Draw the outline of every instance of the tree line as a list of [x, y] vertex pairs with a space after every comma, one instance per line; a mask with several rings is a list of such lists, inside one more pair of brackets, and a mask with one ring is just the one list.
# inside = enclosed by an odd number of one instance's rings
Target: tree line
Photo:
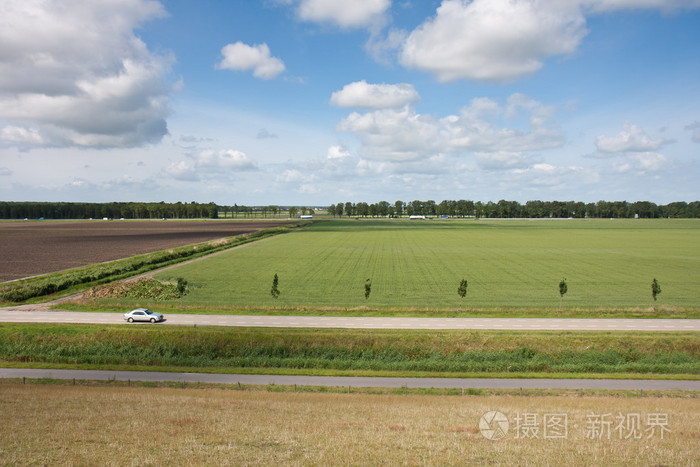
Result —
[[588, 203], [569, 201], [529, 201], [524, 204], [514, 201], [484, 202], [467, 200], [444, 200], [439, 203], [431, 200], [425, 201], [416, 200], [408, 202], [398, 200], [392, 204], [386, 201], [369, 204], [365, 202], [354, 203], [350, 202], [331, 204], [328, 209], [328, 215], [343, 217], [399, 217], [417, 215], [434, 216], [490, 218], [659, 218], [700, 218], [700, 201], [688, 202], [674, 202], [663, 206], [647, 201], [628, 202], [623, 201]]
[[[418, 200], [407, 202], [398, 200], [392, 204], [386, 201], [374, 203], [350, 202], [331, 204], [328, 208], [328, 215], [340, 217], [401, 217], [413, 215], [490, 218], [700, 218], [700, 201], [686, 202], [676, 202], [660, 205], [647, 201], [628, 202], [623, 201], [588, 203], [569, 201], [529, 201], [524, 204], [514, 201], [484, 202], [467, 200], [422, 201]], [[267, 206], [221, 205], [214, 203], [117, 202], [99, 203], [77, 202], [16, 202], [0, 201], [0, 218], [5, 219], [99, 219], [103, 218], [146, 219], [242, 218], [253, 217], [295, 217], [316, 212], [313, 208], [271, 205]]]
[[104, 218], [145, 219], [159, 219], [164, 218], [177, 219], [218, 218], [218, 206], [214, 203], [180, 203], [119, 202], [99, 203], [75, 202], [8, 202], [0, 201], [0, 218], [7, 219], [37, 219], [41, 218], [52, 219], [100, 219]]
[[245, 218], [290, 217], [295, 218], [300, 215], [313, 214], [315, 209], [304, 207], [285, 207], [274, 205], [263, 206], [227, 205], [218, 205], [212, 202], [208, 203], [198, 203], [194, 201], [190, 203], [140, 202], [116, 202], [100, 203], [78, 202], [14, 202], [0, 201], [0, 219], [101, 219], [105, 218], [114, 219], [160, 219]]

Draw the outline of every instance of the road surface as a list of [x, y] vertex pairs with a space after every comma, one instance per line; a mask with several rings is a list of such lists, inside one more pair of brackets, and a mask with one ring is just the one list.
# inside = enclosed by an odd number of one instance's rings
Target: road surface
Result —
[[432, 388], [444, 388], [549, 389], [599, 389], [622, 390], [681, 390], [700, 391], [700, 381], [682, 380], [632, 380], [610, 379], [520, 379], [494, 378], [414, 378], [392, 377], [350, 377], [316, 376], [224, 374], [126, 371], [91, 370], [0, 368], [0, 378], [45, 378], [71, 380], [106, 380], [162, 382], [166, 381], [192, 383], [246, 384], [261, 385], [273, 384], [282, 385], [345, 387]]
[[[168, 314], [165, 321], [157, 325], [181, 325], [261, 327], [312, 328], [396, 329], [433, 329], [511, 330], [602, 331], [700, 331], [700, 319], [597, 319], [555, 318], [417, 318], [395, 317], [330, 317], [308, 316], [267, 316]], [[116, 324], [125, 323], [122, 313], [51, 311], [28, 310], [27, 305], [20, 307], [12, 307], [0, 309], [0, 322], [71, 323]]]

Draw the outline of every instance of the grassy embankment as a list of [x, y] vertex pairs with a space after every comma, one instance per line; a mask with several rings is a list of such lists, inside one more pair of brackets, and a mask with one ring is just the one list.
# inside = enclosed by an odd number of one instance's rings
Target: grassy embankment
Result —
[[439, 331], [229, 328], [202, 327], [0, 324], [0, 363], [6, 366], [64, 367], [184, 371], [336, 375], [540, 377], [652, 377], [697, 379], [700, 374], [700, 344], [695, 333], [585, 332]]
[[169, 249], [118, 260], [86, 266], [5, 283], [0, 286], [0, 304], [7, 304], [28, 301], [46, 300], [47, 296], [55, 297], [83, 291], [91, 286], [123, 279], [181, 262], [289, 231], [290, 227], [280, 227], [265, 229], [237, 236]]
[[[700, 281], [700, 220], [484, 220], [409, 221], [402, 220], [325, 220], [275, 239], [157, 274], [155, 278], [169, 282], [181, 276], [190, 282], [190, 293], [182, 300], [182, 312], [293, 314], [432, 316], [671, 317], [700, 317], [697, 285]], [[143, 304], [166, 312], [179, 310], [179, 300], [146, 302], [136, 299], [106, 299], [93, 301], [83, 306], [111, 309]], [[656, 277], [663, 288], [657, 303], [652, 301], [650, 283]], [[569, 286], [561, 312], [558, 282], [565, 277]], [[279, 274], [279, 300], [269, 296], [273, 274]], [[456, 290], [461, 278], [468, 279], [467, 297], [461, 301]], [[364, 299], [365, 279], [372, 279], [371, 296]]]
[[[0, 442], [0, 461], [9, 465], [103, 465], [122, 464], [175, 465], [268, 464], [301, 465], [493, 465], [694, 465], [700, 454], [697, 441], [700, 422], [700, 399], [662, 398], [497, 396], [480, 397], [344, 394], [275, 393], [256, 391], [224, 391], [217, 389], [199, 389], [56, 386], [2, 383], [0, 387], [0, 419], [4, 425]], [[509, 419], [509, 432], [499, 441], [488, 440], [479, 432], [479, 421], [483, 415], [497, 409]], [[545, 414], [565, 414], [567, 431], [562, 438], [544, 437]], [[538, 437], [516, 439], [518, 414], [535, 414]], [[589, 417], [605, 414], [612, 425], [599, 438], [590, 436]], [[641, 437], [625, 437], [631, 430], [614, 417], [633, 418], [639, 415]], [[667, 416], [663, 438], [658, 425], [652, 433], [647, 419], [656, 413]], [[139, 442], [128, 442], [128, 433], [141, 433]]]

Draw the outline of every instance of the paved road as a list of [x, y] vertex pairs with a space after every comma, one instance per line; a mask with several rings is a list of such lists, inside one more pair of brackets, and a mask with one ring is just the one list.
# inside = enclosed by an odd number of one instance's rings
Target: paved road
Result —
[[412, 378], [390, 377], [335, 377], [313, 376], [263, 375], [188, 373], [90, 370], [0, 368], [0, 378], [38, 378], [90, 380], [109, 380], [107, 379], [157, 382], [168, 381], [191, 383], [251, 384], [260, 385], [274, 384], [285, 385], [343, 387], [380, 387], [399, 388], [405, 386], [411, 388], [451, 388], [544, 389], [608, 389], [631, 390], [683, 390], [700, 391], [700, 381], [678, 380], [629, 380], [607, 379], [510, 379], [488, 378]]
[[[617, 330], [626, 331], [700, 331], [700, 319], [622, 319], [524, 318], [413, 318], [391, 317], [344, 317], [208, 315], [168, 314], [165, 321], [158, 325], [191, 325], [265, 327], [311, 328], [399, 329], [466, 329], [499, 330], [578, 330], [607, 331]], [[0, 322], [86, 323], [107, 324], [125, 323], [120, 313], [71, 312], [65, 311], [30, 311], [27, 306], [0, 309]]]

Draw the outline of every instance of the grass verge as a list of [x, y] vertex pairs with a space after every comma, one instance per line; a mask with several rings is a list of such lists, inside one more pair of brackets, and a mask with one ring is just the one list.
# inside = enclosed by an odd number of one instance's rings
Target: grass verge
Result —
[[473, 331], [447, 330], [435, 331], [328, 329], [288, 329], [201, 327], [130, 327], [115, 325], [64, 325], [0, 323], [0, 360], [25, 364], [103, 365], [191, 368], [258, 369], [262, 372], [298, 370], [308, 374], [323, 371], [354, 372], [386, 372], [394, 374], [504, 374], [581, 375], [592, 374], [647, 375], [700, 375], [700, 342], [694, 332], [660, 333], [629, 332]]
[[[700, 309], [666, 306], [643, 308], [638, 307], [620, 308], [554, 308], [519, 308], [515, 307], [447, 309], [415, 308], [405, 308], [397, 307], [376, 309], [369, 307], [315, 307], [311, 306], [297, 307], [195, 306], [180, 306], [173, 303], [160, 303], [154, 302], [148, 305], [150, 309], [163, 313], [225, 315], [309, 316], [364, 317], [424, 317], [447, 318], [483, 317], [508, 318], [609, 318], [626, 319], [631, 318], [654, 319], [700, 319]], [[100, 299], [99, 301], [83, 300], [73, 300], [54, 305], [52, 309], [95, 312], [124, 312], [125, 308], [143, 305], [143, 299], [122, 299], [118, 300]]]

